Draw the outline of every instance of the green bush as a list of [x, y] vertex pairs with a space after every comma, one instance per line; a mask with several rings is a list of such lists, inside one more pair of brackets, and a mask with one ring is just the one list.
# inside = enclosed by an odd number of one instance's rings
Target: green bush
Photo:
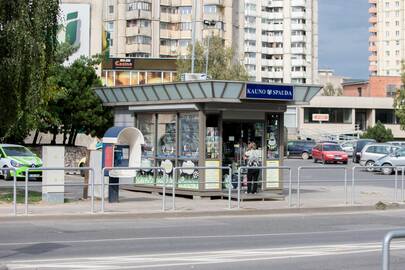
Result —
[[364, 138], [373, 139], [377, 141], [378, 142], [386, 142], [394, 139], [391, 129], [387, 128], [379, 121], [378, 121], [375, 126], [368, 128], [365, 133], [360, 137]]

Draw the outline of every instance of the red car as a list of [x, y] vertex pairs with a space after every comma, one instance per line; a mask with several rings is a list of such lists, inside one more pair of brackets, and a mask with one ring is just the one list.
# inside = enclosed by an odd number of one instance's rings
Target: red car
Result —
[[321, 160], [323, 164], [325, 164], [329, 162], [332, 163], [336, 163], [340, 162], [344, 164], [348, 164], [348, 156], [346, 152], [342, 149], [340, 145], [333, 143], [320, 143], [315, 146], [312, 150], [312, 156], [315, 163]]

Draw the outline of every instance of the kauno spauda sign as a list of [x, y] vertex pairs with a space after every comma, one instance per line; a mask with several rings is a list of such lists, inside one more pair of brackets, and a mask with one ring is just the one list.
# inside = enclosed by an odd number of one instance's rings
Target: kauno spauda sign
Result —
[[247, 83], [246, 86], [246, 98], [249, 99], [257, 99], [280, 100], [293, 100], [294, 96], [294, 91], [293, 86], [287, 85], [277, 85], [259, 84]]

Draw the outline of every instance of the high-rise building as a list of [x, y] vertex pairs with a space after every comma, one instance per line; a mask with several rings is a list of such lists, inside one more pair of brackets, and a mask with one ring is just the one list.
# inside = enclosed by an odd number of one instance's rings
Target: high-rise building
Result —
[[[173, 57], [186, 54], [188, 45], [191, 44], [192, 38], [193, 8], [193, 0], [105, 0], [104, 14], [103, 16], [106, 29], [110, 34], [110, 54], [115, 57]], [[233, 20], [235, 12], [233, 6], [236, 1], [228, 0], [198, 0], [196, 12], [196, 40], [202, 40], [209, 35], [216, 35], [224, 38], [226, 46], [232, 46]], [[204, 20], [214, 21], [214, 25], [208, 26], [204, 25]]]
[[252, 80], [265, 82], [288, 83], [316, 83], [318, 59], [318, 7], [317, 0], [269, 0], [265, 1], [243, 0], [244, 4], [244, 12], [242, 20], [244, 24], [243, 31], [243, 50], [246, 67]]
[[[196, 40], [203, 40], [209, 35], [218, 35], [224, 39], [226, 46], [232, 46], [239, 57], [244, 60], [251, 79], [255, 81], [287, 83], [316, 83], [318, 57], [317, 0], [269, 0], [265, 1], [245, 0], [197, 0], [196, 17]], [[110, 54], [115, 57], [173, 57], [186, 54], [188, 46], [192, 39], [193, 0], [104, 0], [104, 19], [106, 30], [110, 33], [111, 43]], [[215, 27], [205, 25], [204, 20], [215, 21]]]
[[372, 76], [399, 76], [401, 73], [401, 62], [405, 57], [405, 4], [403, 0], [369, 0], [370, 6], [369, 11], [370, 15], [369, 22], [372, 25], [369, 29], [370, 34], [369, 41], [369, 50], [371, 54], [369, 57], [369, 71]]

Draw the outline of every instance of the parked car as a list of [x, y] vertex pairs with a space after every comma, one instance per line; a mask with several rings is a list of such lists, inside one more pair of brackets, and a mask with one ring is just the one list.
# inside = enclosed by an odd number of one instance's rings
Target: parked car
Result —
[[348, 164], [348, 156], [346, 152], [344, 152], [340, 145], [333, 143], [320, 143], [315, 146], [312, 150], [312, 156], [314, 160], [314, 163], [318, 162], [318, 160], [325, 164], [329, 162], [337, 163], [340, 162], [344, 164]]
[[361, 139], [357, 141], [353, 152], [353, 162], [355, 163], [359, 163], [361, 158], [361, 153], [365, 145], [377, 142], [373, 139]]
[[398, 145], [396, 146], [401, 146], [405, 147], [405, 141], [391, 141], [387, 142], [387, 144]]
[[312, 148], [317, 144], [313, 141], [299, 140], [296, 141], [289, 141], [287, 145], [287, 155], [288, 157], [293, 156], [299, 156], [303, 159], [305, 160], [311, 158]]
[[373, 169], [376, 171], [380, 171], [384, 174], [386, 175], [390, 175], [394, 172], [395, 166], [405, 166], [405, 148], [401, 148], [390, 154], [384, 156], [376, 160], [373, 167], [378, 167]]
[[363, 149], [361, 153], [360, 165], [362, 166], [366, 166], [367, 171], [373, 171], [374, 169], [373, 167], [376, 160], [380, 158], [390, 154], [394, 152], [401, 147], [389, 144], [375, 143], [371, 143], [373, 144], [367, 144]]
[[[16, 173], [16, 177], [21, 178], [25, 177], [25, 171], [29, 168], [35, 168], [42, 167], [42, 160], [29, 150], [25, 147], [20, 145], [6, 144], [0, 144], [0, 168], [12, 168], [16, 171], [4, 170], [0, 170], [0, 175], [6, 180], [11, 180]], [[42, 178], [42, 172], [38, 170], [29, 170], [29, 177], [36, 178]]]
[[347, 141], [340, 144], [340, 145], [344, 151], [348, 154], [349, 157], [352, 157], [353, 155], [354, 149], [356, 145], [357, 140], [350, 140], [352, 141]]

